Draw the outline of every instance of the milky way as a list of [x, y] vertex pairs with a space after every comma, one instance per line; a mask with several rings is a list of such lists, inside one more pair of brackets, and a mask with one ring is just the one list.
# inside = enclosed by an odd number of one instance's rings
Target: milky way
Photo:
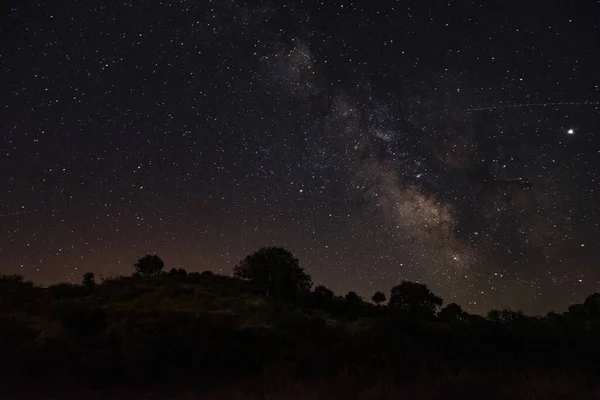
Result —
[[1, 22], [0, 62], [4, 71], [0, 145], [0, 253], [3, 273], [20, 273], [42, 285], [65, 280], [76, 282], [86, 270], [105, 276], [130, 273], [135, 260], [146, 253], [158, 253], [169, 267], [230, 273], [236, 261], [264, 244], [289, 247], [318, 284], [324, 284], [341, 294], [353, 289], [366, 296], [408, 279], [425, 283], [448, 302], [452, 300], [477, 313], [496, 307], [513, 307], [536, 313], [562, 309], [600, 288], [600, 267], [595, 249], [600, 243], [600, 77], [598, 4], [518, 4], [459, 1], [431, 4], [420, 2], [245, 2], [216, 0], [204, 2], [86, 4], [79, 2], [37, 5], [13, 2]]

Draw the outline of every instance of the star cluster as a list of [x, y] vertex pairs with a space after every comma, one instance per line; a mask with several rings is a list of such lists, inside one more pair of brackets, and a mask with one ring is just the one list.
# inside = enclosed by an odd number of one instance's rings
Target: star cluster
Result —
[[600, 288], [600, 212], [600, 74], [598, 2], [513, 3], [460, 0], [444, 2], [271, 1], [265, 2], [225, 0], [172, 2], [117, 2], [108, 4], [70, 1], [33, 4], [12, 1], [1, 21], [0, 63], [3, 73], [0, 131], [0, 272], [22, 274], [40, 284], [79, 280], [87, 270], [102, 276], [129, 274], [136, 259], [147, 253], [158, 253], [169, 267], [230, 273], [236, 261], [262, 245], [282, 245], [293, 252], [316, 281], [342, 293], [353, 289], [366, 296], [407, 279], [426, 283], [436, 293], [476, 313], [507, 306], [535, 313], [564, 308]]

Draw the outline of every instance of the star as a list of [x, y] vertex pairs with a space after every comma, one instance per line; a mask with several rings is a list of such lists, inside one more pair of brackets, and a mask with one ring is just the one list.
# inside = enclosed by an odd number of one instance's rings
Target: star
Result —
[[[471, 9], [467, 27], [430, 19], [430, 15], [444, 15], [448, 21], [462, 18], [462, 10], [443, 2], [391, 8], [374, 1], [368, 9], [344, 6], [344, 15], [309, 2], [293, 12], [279, 2], [242, 6], [181, 2], [144, 2], [132, 15], [126, 1], [102, 8], [79, 1], [67, 10], [50, 1], [42, 10], [17, 1], [3, 25], [2, 66], [8, 81], [0, 137], [0, 259], [0, 275], [19, 273], [41, 285], [67, 280], [80, 283], [84, 271], [111, 276], [132, 274], [134, 261], [150, 252], [165, 256], [166, 269], [179, 265], [193, 273], [208, 269], [229, 274], [240, 259], [258, 247], [275, 243], [292, 252], [319, 284], [327, 284], [338, 293], [355, 291], [369, 297], [374, 287], [385, 291], [403, 279], [426, 282], [444, 300], [468, 306], [468, 312], [486, 313], [491, 308], [522, 308], [531, 313], [566, 310], [573, 301], [572, 293], [552, 281], [553, 276], [575, 283], [583, 271], [590, 271], [584, 282], [600, 282], [595, 249], [600, 245], [600, 209], [597, 205], [600, 188], [600, 139], [591, 134], [598, 126], [600, 83], [592, 67], [600, 63], [600, 54], [570, 43], [583, 43], [598, 29], [579, 5], [568, 17], [552, 9], [545, 10], [544, 18], [528, 21], [527, 31], [517, 30], [519, 8]], [[542, 300], [528, 290], [529, 278], [549, 294]], [[507, 287], [493, 293], [487, 288], [490, 275]], [[582, 300], [588, 294], [582, 284], [575, 294]], [[569, 40], [548, 40], [548, 32], [559, 35]], [[520, 68], [525, 57], [535, 68]], [[157, 25], [164, 29], [137, 29]]]

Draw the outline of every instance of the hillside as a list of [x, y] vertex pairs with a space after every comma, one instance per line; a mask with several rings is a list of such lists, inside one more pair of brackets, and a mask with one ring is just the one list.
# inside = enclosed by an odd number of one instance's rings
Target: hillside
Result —
[[552, 313], [543, 318], [526, 316], [509, 310], [491, 311], [486, 317], [466, 314], [455, 303], [442, 308], [440, 300], [423, 285], [406, 282], [392, 289], [389, 302], [378, 305], [365, 301], [352, 292], [342, 298], [322, 286], [285, 295], [281, 292], [265, 294], [259, 280], [177, 270], [146, 275], [138, 272], [132, 276], [110, 278], [98, 283], [89, 274], [82, 285], [58, 284], [43, 289], [14, 275], [0, 278], [0, 372], [4, 383], [25, 382], [42, 386], [64, 382], [82, 387], [148, 387], [152, 385], [185, 387], [219, 396], [247, 398], [253, 393], [260, 397], [270, 390], [316, 397], [316, 392], [363, 398], [374, 389], [381, 396], [413, 392], [435, 397], [437, 391], [485, 390], [500, 393], [494, 387], [510, 390], [517, 396], [520, 390], [540, 390], [554, 393], [580, 391], [582, 396], [593, 396], [600, 350], [597, 338], [600, 333], [600, 294], [589, 295], [584, 304], [572, 306], [565, 314]]

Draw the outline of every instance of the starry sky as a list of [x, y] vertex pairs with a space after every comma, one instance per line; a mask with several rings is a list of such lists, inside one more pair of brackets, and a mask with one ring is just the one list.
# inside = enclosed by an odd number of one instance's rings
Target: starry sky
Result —
[[473, 313], [506, 306], [532, 313], [562, 310], [600, 288], [600, 1], [531, 1], [287, 1], [187, 0], [96, 2], [85, 1], [31, 2], [10, 1], [0, 15], [0, 272], [21, 274], [43, 286], [60, 281], [78, 282], [86, 270], [105, 277], [132, 273], [134, 261], [146, 253], [158, 253], [169, 267], [230, 273], [238, 259], [264, 245], [284, 246], [295, 254], [316, 282], [342, 294], [352, 289], [369, 298], [375, 290], [387, 290], [404, 279], [423, 282], [447, 302], [454, 301]]

